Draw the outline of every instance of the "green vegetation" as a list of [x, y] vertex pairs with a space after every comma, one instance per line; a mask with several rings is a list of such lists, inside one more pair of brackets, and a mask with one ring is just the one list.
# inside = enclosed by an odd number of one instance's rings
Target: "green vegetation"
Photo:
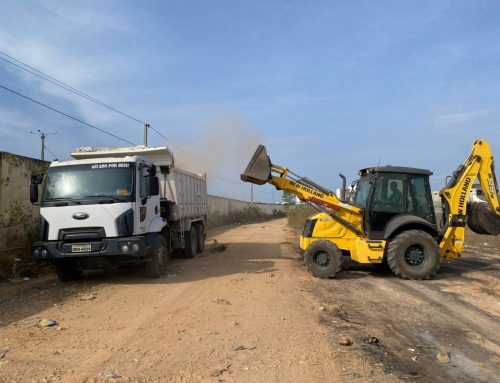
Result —
[[305, 221], [308, 217], [318, 212], [309, 205], [296, 205], [290, 209], [288, 216], [288, 225], [293, 228], [300, 230], [304, 227]]

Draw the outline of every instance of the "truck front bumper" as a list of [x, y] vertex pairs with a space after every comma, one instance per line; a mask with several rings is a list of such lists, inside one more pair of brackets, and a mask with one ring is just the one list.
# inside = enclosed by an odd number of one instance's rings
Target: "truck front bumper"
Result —
[[120, 256], [135, 257], [139, 258], [144, 257], [150, 253], [151, 249], [146, 241], [146, 237], [140, 236], [130, 237], [107, 238], [97, 241], [82, 241], [77, 243], [60, 241], [34, 242], [32, 245], [32, 254], [36, 260], [48, 260], [62, 258], [99, 257], [108, 257]]

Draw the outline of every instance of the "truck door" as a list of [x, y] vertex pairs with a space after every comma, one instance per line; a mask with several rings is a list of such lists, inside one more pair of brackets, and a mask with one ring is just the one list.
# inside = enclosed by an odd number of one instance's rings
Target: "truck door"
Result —
[[151, 190], [152, 181], [152, 177], [157, 179], [154, 165], [148, 165], [144, 163], [138, 165], [137, 180], [138, 191], [137, 194], [137, 210], [135, 216], [136, 225], [137, 229], [136, 234], [143, 234], [148, 232], [151, 221], [160, 214], [159, 206], [160, 198], [158, 191]]

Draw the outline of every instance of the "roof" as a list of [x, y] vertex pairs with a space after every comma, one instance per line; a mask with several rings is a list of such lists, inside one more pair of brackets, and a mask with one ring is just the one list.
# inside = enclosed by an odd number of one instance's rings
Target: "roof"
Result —
[[432, 171], [425, 169], [415, 168], [409, 167], [393, 166], [387, 165], [389, 166], [381, 166], [365, 168], [360, 170], [359, 173], [360, 176], [368, 174], [377, 173], [390, 173], [411, 174], [429, 175], [427, 176], [433, 175]]

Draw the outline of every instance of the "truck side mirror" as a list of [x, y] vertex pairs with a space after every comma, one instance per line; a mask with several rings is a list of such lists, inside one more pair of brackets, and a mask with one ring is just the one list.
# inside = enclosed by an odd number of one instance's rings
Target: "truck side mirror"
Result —
[[30, 184], [30, 201], [33, 205], [34, 204], [39, 201], [38, 200], [39, 195], [38, 190], [38, 184], [32, 184], [34, 183]]
[[156, 165], [153, 164], [149, 167], [148, 172], [149, 176], [153, 176], [152, 177], [156, 176], [156, 172], [157, 170]]
[[38, 190], [38, 185], [42, 183], [43, 181], [44, 173], [35, 173], [37, 174], [32, 174], [31, 178], [30, 191], [30, 202], [33, 204], [38, 202], [39, 195]]
[[159, 195], [159, 181], [158, 177], [154, 176], [149, 176], [149, 196], [155, 196]]
[[44, 173], [36, 173], [31, 176], [31, 184], [38, 185], [42, 183], [44, 175]]

